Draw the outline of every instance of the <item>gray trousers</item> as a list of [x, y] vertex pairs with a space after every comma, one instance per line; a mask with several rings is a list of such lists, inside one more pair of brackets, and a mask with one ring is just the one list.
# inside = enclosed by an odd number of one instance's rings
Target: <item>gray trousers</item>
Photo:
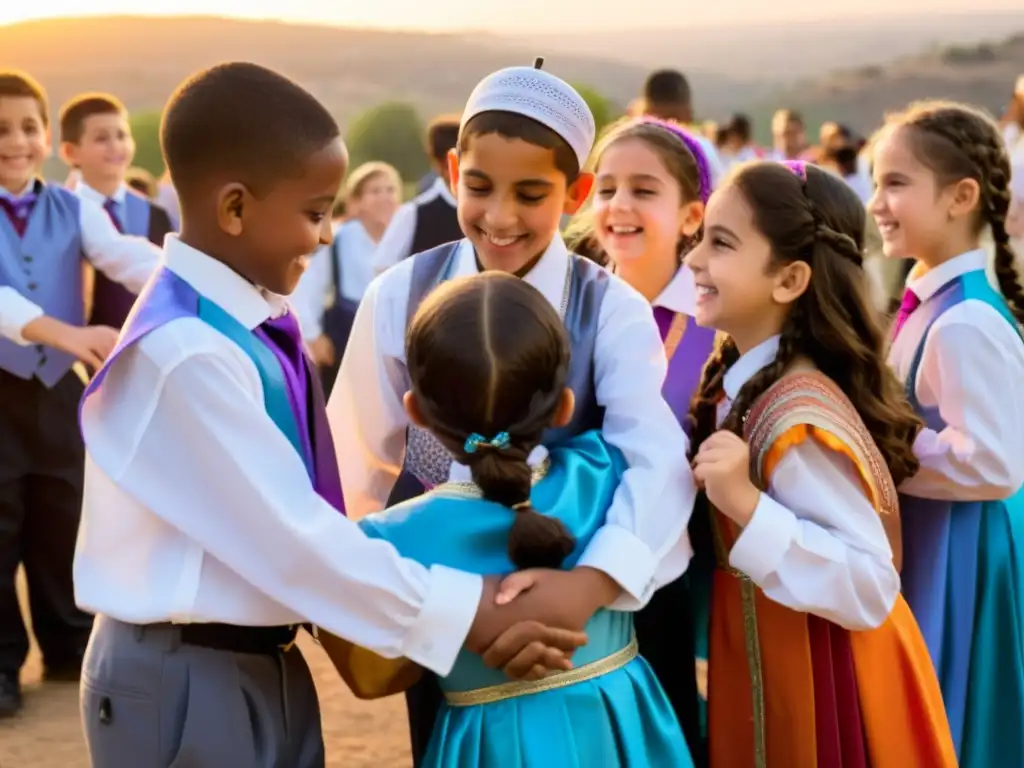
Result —
[[97, 615], [86, 654], [81, 683], [80, 706], [89, 754], [93, 768], [323, 768], [325, 760], [318, 699], [310, 671], [298, 647], [275, 656], [233, 653], [180, 644], [180, 631], [172, 626], [138, 627]]

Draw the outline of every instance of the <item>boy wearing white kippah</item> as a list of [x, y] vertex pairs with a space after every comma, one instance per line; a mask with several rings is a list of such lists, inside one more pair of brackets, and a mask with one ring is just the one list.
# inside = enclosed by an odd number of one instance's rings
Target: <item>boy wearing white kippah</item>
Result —
[[[686, 531], [695, 491], [686, 461], [687, 439], [660, 393], [667, 370], [663, 347], [649, 304], [627, 284], [588, 261], [568, 252], [558, 230], [562, 215], [575, 213], [591, 192], [594, 176], [582, 171], [595, 139], [595, 121], [584, 100], [570, 85], [541, 69], [539, 59], [535, 67], [513, 67], [490, 74], [473, 90], [463, 113], [458, 144], [448, 159], [464, 239], [413, 256], [378, 277], [365, 293], [327, 410], [335, 436], [348, 514], [359, 517], [412, 497], [450, 480], [469, 480], [468, 468], [457, 464], [431, 435], [410, 424], [401, 400], [409, 387], [404, 346], [406, 325], [425, 296], [442, 281], [493, 269], [513, 273], [535, 286], [562, 315], [573, 344], [567, 384], [576, 395], [576, 410], [569, 425], [546, 433], [547, 446], [589, 429], [600, 428], [608, 442], [621, 450], [629, 464], [605, 521], [571, 573], [532, 571], [519, 584], [543, 586], [545, 580], [600, 572], [619, 597], [607, 604], [616, 609], [638, 610], [658, 588], [684, 572], [692, 553]], [[409, 693], [414, 757], [418, 763], [428, 740], [441, 694], [430, 679]], [[547, 451], [539, 447], [529, 459], [536, 466]]]

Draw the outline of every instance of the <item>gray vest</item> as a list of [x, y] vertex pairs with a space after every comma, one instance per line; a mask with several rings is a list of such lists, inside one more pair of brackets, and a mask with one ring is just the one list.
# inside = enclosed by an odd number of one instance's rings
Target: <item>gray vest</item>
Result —
[[[591, 261], [570, 254], [572, 268], [568, 296], [563, 319], [571, 341], [571, 359], [566, 384], [575, 393], [576, 407], [570, 423], [563, 427], [547, 429], [542, 440], [545, 445], [552, 445], [590, 429], [599, 429], [603, 422], [603, 409], [597, 403], [594, 382], [594, 353], [600, 308], [609, 283], [609, 274]], [[432, 487], [448, 481], [452, 457], [443, 446], [426, 430], [412, 426], [408, 429], [405, 471], [413, 475], [423, 486]], [[430, 291], [448, 277], [459, 245], [456, 241], [415, 256], [408, 306], [409, 322], [422, 301]]]
[[[81, 203], [74, 194], [62, 188], [47, 184], [42, 189], [30, 215], [24, 235], [20, 238], [6, 215], [0, 215], [0, 285], [11, 287], [41, 307], [45, 314], [70, 324], [80, 326], [84, 324], [82, 273], [82, 253], [79, 212]], [[22, 379], [37, 377], [46, 387], [52, 387], [68, 372], [74, 361], [71, 355], [41, 346], [19, 346], [7, 339], [0, 338], [0, 368]]]

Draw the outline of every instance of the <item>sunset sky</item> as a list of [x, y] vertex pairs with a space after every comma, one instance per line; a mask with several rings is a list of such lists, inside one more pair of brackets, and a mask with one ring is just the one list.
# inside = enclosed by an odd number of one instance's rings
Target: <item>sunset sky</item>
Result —
[[[504, 30], [547, 29], [565, 32], [573, 28], [647, 27], [680, 24], [726, 24], [737, 19], [750, 23], [850, 16], [909, 15], [920, 12], [1011, 11], [1020, 10], [1020, 0], [897, 0], [857, 0], [856, 8], [845, 6], [833, 11], [824, 11], [821, 0], [731, 0], [724, 2], [645, 0], [612, 1], [606, 5], [598, 0], [516, 0], [507, 4], [493, 0], [289, 0], [146, 0], [137, 3], [126, 0], [89, 0], [86, 12], [81, 0], [48, 0], [44, 3], [26, 3], [15, 0], [0, 0], [0, 24], [65, 16], [126, 14], [141, 15], [216, 15], [344, 25], [437, 30], [480, 29]], [[595, 8], [615, 8], [618, 12], [594, 16]], [[630, 10], [627, 16], [620, 12], [625, 6]]]

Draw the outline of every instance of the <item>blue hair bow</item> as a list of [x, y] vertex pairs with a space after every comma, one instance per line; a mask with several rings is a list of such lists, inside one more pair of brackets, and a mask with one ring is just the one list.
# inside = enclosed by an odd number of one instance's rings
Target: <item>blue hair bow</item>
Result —
[[477, 433], [473, 433], [469, 435], [464, 444], [464, 452], [468, 454], [472, 454], [476, 452], [480, 446], [489, 446], [498, 450], [505, 450], [511, 445], [509, 433], [504, 431], [497, 434], [494, 438], [489, 440]]

